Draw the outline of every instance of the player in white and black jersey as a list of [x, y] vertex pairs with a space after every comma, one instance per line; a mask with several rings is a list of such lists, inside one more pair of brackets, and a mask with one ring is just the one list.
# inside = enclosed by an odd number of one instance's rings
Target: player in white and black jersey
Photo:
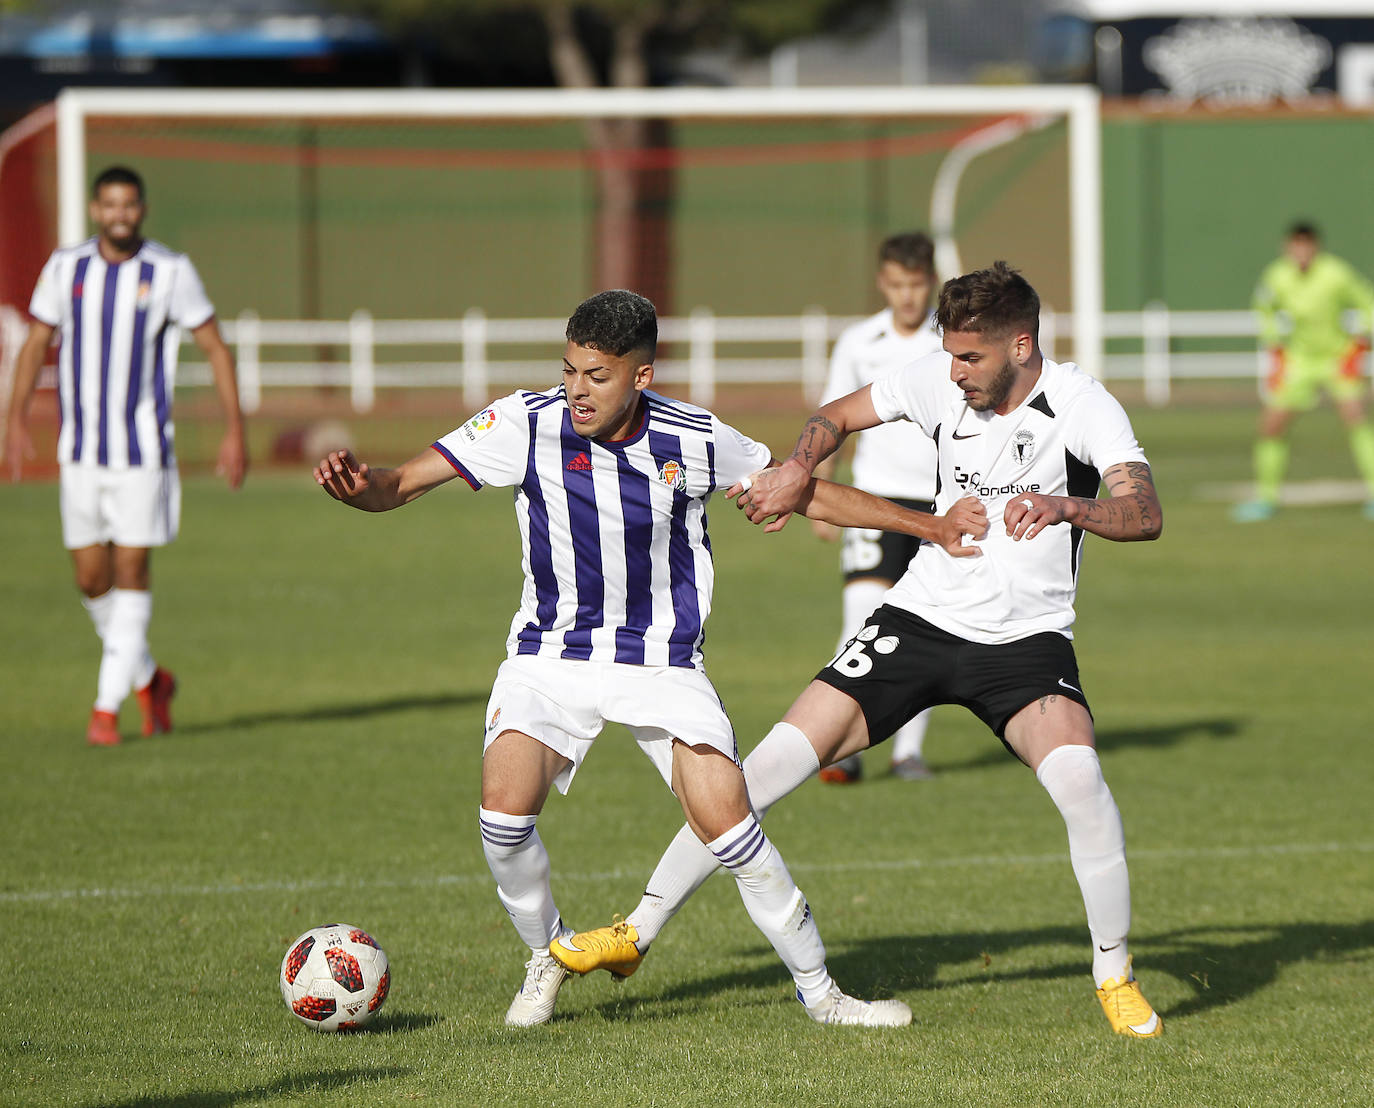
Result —
[[54, 333], [60, 336], [57, 380], [62, 423], [57, 443], [63, 540], [72, 557], [77, 585], [103, 645], [95, 702], [86, 735], [90, 744], [111, 745], [120, 741], [116, 714], [131, 690], [136, 691], [146, 736], [171, 730], [170, 703], [177, 686], [172, 674], [155, 663], [148, 646], [151, 548], [169, 544], [178, 533], [181, 495], [174, 446], [172, 402], [181, 331], [188, 330], [209, 363], [227, 426], [218, 453], [218, 470], [235, 490], [242, 484], [247, 462], [233, 356], [220, 335], [214, 309], [189, 258], [141, 235], [146, 208], [143, 181], [134, 170], [116, 166], [101, 172], [94, 182], [90, 214], [98, 233], [81, 244], [56, 250], [45, 264], [31, 299], [32, 325], [17, 357], [6, 443], [11, 479], [18, 480], [32, 449], [26, 423], [39, 373]]
[[[821, 408], [807, 423], [793, 454], [778, 468], [756, 475], [739, 500], [753, 521], [778, 530], [796, 507], [816, 464], [834, 451], [847, 434], [885, 421], [908, 420], [932, 439], [940, 450], [937, 511], [965, 495], [979, 498], [993, 523], [977, 542], [980, 557], [956, 558], [928, 544], [854, 639], [827, 665], [743, 764], [751, 800], [758, 815], [829, 762], [862, 750], [931, 704], [952, 703], [969, 707], [1036, 775], [1065, 820], [1072, 864], [1086, 906], [1098, 998], [1115, 1032], [1140, 1038], [1159, 1035], [1163, 1025], [1134, 980], [1127, 944], [1130, 898], [1121, 815], [1100, 771], [1092, 723], [1071, 643], [1077, 575], [1087, 532], [1115, 541], [1152, 540], [1159, 536], [1163, 519], [1148, 465], [1119, 403], [1078, 367], [1046, 360], [1038, 348], [1039, 297], [1021, 275], [1002, 262], [944, 284], [937, 315], [946, 350]], [[714, 867], [697, 845], [680, 833], [651, 877], [644, 900], [632, 915], [645, 946]]]
[[[527, 1027], [548, 1021], [569, 968], [584, 973], [578, 959], [605, 954], [574, 944], [551, 895], [549, 859], [534, 824], [552, 786], [565, 793], [597, 735], [608, 720], [626, 725], [678, 797], [690, 826], [713, 862], [731, 870], [750, 915], [791, 970], [800, 999], [813, 1019], [826, 1023], [895, 1026], [910, 1022], [908, 1006], [896, 1000], [865, 1002], [845, 995], [827, 974], [823, 945], [804, 898], [750, 810], [732, 727], [702, 665], [701, 643], [712, 596], [713, 575], [705, 512], [705, 500], [773, 462], [768, 451], [706, 411], [650, 392], [658, 326], [652, 303], [631, 292], [614, 289], [586, 300], [569, 319], [561, 385], [545, 392], [521, 391], [503, 398], [395, 470], [371, 469], [348, 452], [333, 452], [315, 468], [315, 479], [334, 499], [371, 512], [396, 508], [459, 476], [469, 485], [514, 488], [525, 584], [486, 712], [480, 826], [483, 848], [504, 907], [530, 952], [526, 976], [505, 1017], [508, 1024]], [[913, 512], [849, 488], [813, 482], [801, 498], [806, 512], [834, 522], [911, 531], [965, 557], [961, 536], [981, 531], [987, 519], [975, 501], [958, 504], [945, 518]], [[622, 922], [611, 937], [626, 950], [598, 964], [624, 977], [638, 966], [633, 928]]]
[[[833, 350], [821, 403], [834, 401], [941, 348], [930, 304], [936, 287], [933, 241], [922, 232], [903, 232], [886, 237], [879, 247], [876, 286], [888, 306], [842, 332]], [[915, 510], [932, 511], [936, 488], [936, 452], [933, 442], [920, 429], [900, 420], [871, 428], [853, 435], [852, 485]], [[843, 577], [841, 646], [858, 633], [887, 590], [900, 578], [921, 544], [914, 536], [851, 527], [842, 531], [841, 566]], [[922, 753], [931, 710], [926, 710], [902, 725], [891, 737], [891, 769], [901, 779], [922, 780], [932, 776]], [[853, 783], [861, 778], [861, 756], [853, 755], [822, 768], [819, 778], [830, 783]], [[841, 535], [839, 529], [813, 519], [812, 532], [827, 542]], [[815, 476], [829, 479], [835, 471], [836, 454], [819, 463]]]

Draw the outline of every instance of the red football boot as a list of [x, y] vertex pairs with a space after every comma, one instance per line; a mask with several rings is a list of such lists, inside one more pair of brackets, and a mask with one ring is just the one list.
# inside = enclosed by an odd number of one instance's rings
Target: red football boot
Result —
[[87, 733], [88, 744], [105, 746], [119, 744], [121, 740], [118, 730], [116, 714], [98, 709], [93, 709]]
[[172, 731], [173, 726], [170, 714], [170, 702], [177, 689], [176, 679], [170, 671], [158, 667], [148, 685], [135, 692], [143, 715], [142, 733], [145, 737]]

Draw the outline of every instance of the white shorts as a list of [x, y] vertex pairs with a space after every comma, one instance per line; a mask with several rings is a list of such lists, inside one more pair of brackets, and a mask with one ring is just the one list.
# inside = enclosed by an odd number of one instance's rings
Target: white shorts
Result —
[[504, 661], [498, 671], [487, 706], [484, 751], [501, 733], [513, 730], [532, 737], [572, 762], [553, 782], [560, 792], [566, 794], [577, 771], [606, 722], [624, 724], [671, 788], [672, 743], [675, 738], [691, 746], [710, 746], [740, 764], [734, 732], [719, 698], [706, 673], [695, 669], [570, 660], [521, 655]]
[[178, 472], [174, 467], [116, 469], [92, 465], [62, 465], [60, 469], [60, 506], [64, 546], [69, 550], [110, 543], [124, 547], [144, 548], [166, 545], [176, 537], [179, 527], [181, 496]]

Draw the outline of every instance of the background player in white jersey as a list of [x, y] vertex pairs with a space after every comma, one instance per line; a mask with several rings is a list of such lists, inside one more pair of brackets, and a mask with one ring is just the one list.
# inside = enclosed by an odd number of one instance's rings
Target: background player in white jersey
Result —
[[[938, 443], [941, 483], [937, 509], [968, 493], [981, 498], [994, 525], [979, 541], [982, 557], [959, 560], [928, 545], [855, 638], [813, 681], [743, 765], [752, 804], [759, 815], [824, 765], [867, 747], [917, 712], [937, 703], [960, 703], [972, 709], [1035, 774], [1065, 820], [1072, 866], [1086, 906], [1098, 998], [1115, 1032], [1134, 1037], [1156, 1037], [1163, 1025], [1134, 980], [1127, 945], [1131, 902], [1121, 819], [1095, 752], [1093, 726], [1071, 642], [1076, 578], [1086, 532], [1116, 541], [1152, 540], [1160, 535], [1162, 516], [1149, 468], [1120, 404], [1079, 367], [1045, 359], [1038, 347], [1039, 298], [1020, 274], [1002, 262], [944, 284], [937, 314], [945, 350], [822, 408], [807, 422], [794, 452], [779, 468], [757, 475], [739, 500], [753, 521], [778, 530], [798, 504], [816, 464], [835, 450], [847, 434], [886, 421], [908, 419]], [[645, 897], [628, 918], [635, 958], [714, 867], [711, 858], [680, 832], [648, 883]], [[623, 962], [630, 956], [623, 941], [613, 954]], [[1097, 497], [1104, 480], [1111, 497]]]
[[[561, 387], [508, 395], [395, 470], [371, 469], [348, 452], [333, 452], [315, 468], [315, 479], [332, 497], [367, 511], [393, 510], [459, 475], [472, 487], [514, 487], [526, 582], [486, 713], [480, 821], [483, 848], [503, 905], [531, 953], [524, 982], [507, 1012], [506, 1023], [524, 1027], [548, 1021], [567, 970], [550, 956], [550, 943], [569, 936], [551, 893], [549, 857], [534, 826], [552, 785], [565, 792], [605, 721], [625, 724], [679, 798], [690, 827], [714, 861], [731, 870], [750, 915], [788, 965], [807, 1013], [820, 1022], [894, 1027], [910, 1022], [910, 1010], [898, 1000], [864, 1002], [843, 994], [826, 971], [823, 945], [804, 898], [750, 811], [731, 725], [702, 666], [701, 641], [711, 602], [713, 573], [704, 511], [705, 499], [771, 462], [769, 451], [700, 409], [650, 392], [658, 327], [652, 303], [630, 291], [612, 290], [586, 300], [569, 319]], [[985, 517], [965, 505], [943, 518], [910, 512], [850, 488], [813, 484], [801, 499], [825, 519], [911, 529], [961, 554], [960, 534], [981, 530]], [[635, 967], [607, 967], [624, 976]]]
[[[842, 332], [832, 353], [822, 404], [836, 400], [940, 348], [930, 304], [936, 285], [933, 241], [921, 231], [891, 234], [879, 246], [876, 285], [888, 306]], [[856, 487], [916, 510], [932, 512], [936, 488], [936, 455], [932, 440], [907, 423], [894, 421], [856, 434], [851, 483]], [[841, 563], [843, 577], [841, 647], [856, 634], [887, 591], [901, 576], [921, 544], [914, 536], [859, 528], [844, 529]], [[922, 754], [930, 713], [929, 709], [901, 726], [891, 738], [891, 771], [902, 779], [919, 780], [932, 776]], [[859, 781], [863, 762], [858, 754], [822, 768], [820, 778], [833, 784]], [[813, 533], [832, 542], [842, 531], [822, 521], [811, 520]], [[829, 479], [836, 469], [839, 452], [819, 463], [816, 476]]]
[[247, 462], [233, 357], [221, 338], [213, 307], [189, 258], [140, 235], [146, 209], [143, 179], [127, 167], [110, 167], [95, 178], [90, 213], [98, 234], [80, 245], [55, 250], [43, 268], [29, 307], [33, 321], [18, 356], [6, 439], [12, 480], [19, 480], [25, 458], [33, 456], [27, 421], [39, 373], [54, 332], [60, 332], [58, 383], [62, 422], [58, 440], [64, 544], [71, 553], [77, 585], [103, 645], [97, 693], [86, 737], [92, 745], [118, 744], [117, 712], [131, 690], [137, 691], [145, 736], [171, 730], [170, 701], [177, 687], [173, 674], [157, 665], [149, 650], [151, 548], [171, 543], [178, 531], [181, 495], [174, 448], [172, 400], [181, 329], [188, 329], [209, 363], [226, 424], [216, 467], [234, 490], [242, 484]]

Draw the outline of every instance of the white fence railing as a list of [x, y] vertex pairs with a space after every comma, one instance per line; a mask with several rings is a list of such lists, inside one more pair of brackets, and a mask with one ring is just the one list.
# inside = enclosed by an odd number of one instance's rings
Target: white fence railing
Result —
[[[474, 308], [460, 318], [445, 320], [378, 320], [362, 309], [340, 321], [263, 320], [250, 311], [224, 323], [225, 338], [236, 349], [242, 403], [250, 413], [260, 406], [264, 388], [329, 386], [348, 389], [355, 411], [371, 410], [379, 389], [429, 387], [460, 388], [467, 407], [480, 407], [494, 391], [522, 385], [542, 388], [555, 378], [566, 323], [562, 318], [491, 318]], [[655, 366], [659, 383], [685, 385], [693, 402], [711, 404], [718, 384], [794, 384], [813, 402], [824, 384], [831, 342], [858, 317], [837, 317], [815, 308], [795, 316], [733, 317], [698, 309], [687, 316], [660, 319], [660, 339], [686, 355], [660, 359]], [[1103, 331], [1109, 351], [1098, 371], [1105, 381], [1141, 381], [1149, 404], [1167, 405], [1175, 381], [1206, 379], [1261, 379], [1264, 365], [1257, 352], [1257, 319], [1250, 311], [1174, 311], [1154, 303], [1141, 312], [1106, 312]], [[1053, 357], [1058, 336], [1072, 334], [1070, 314], [1047, 311], [1042, 315], [1042, 347]], [[188, 360], [179, 375], [187, 385], [210, 382], [206, 364]], [[378, 354], [408, 348], [426, 348], [430, 361], [396, 360]], [[551, 352], [534, 358], [515, 355], [544, 347]]]
[[[379, 388], [458, 387], [471, 408], [485, 403], [494, 387], [542, 386], [556, 377], [567, 321], [561, 318], [494, 319], [473, 308], [460, 318], [449, 320], [377, 320], [361, 309], [344, 321], [298, 321], [262, 320], [249, 311], [223, 325], [226, 340], [236, 348], [242, 403], [248, 412], [258, 408], [263, 388], [285, 386], [347, 386], [355, 410], [369, 411]], [[685, 385], [693, 402], [711, 404], [718, 384], [795, 383], [809, 396], [818, 395], [826, 376], [830, 343], [854, 318], [836, 318], [815, 309], [798, 316], [724, 317], [702, 308], [686, 316], [659, 319], [659, 342], [685, 347], [687, 357], [661, 358], [655, 364], [657, 382]], [[452, 358], [426, 361], [378, 360], [378, 348], [452, 347]], [[779, 354], [723, 354], [721, 348], [766, 345], [796, 349]], [[287, 360], [263, 357], [265, 348], [304, 348], [311, 357]], [[500, 349], [516, 347], [547, 347], [549, 353], [534, 359], [499, 355]], [[192, 383], [209, 382], [207, 366], [187, 363], [181, 378]], [[347, 353], [346, 359], [319, 356], [325, 349]]]

